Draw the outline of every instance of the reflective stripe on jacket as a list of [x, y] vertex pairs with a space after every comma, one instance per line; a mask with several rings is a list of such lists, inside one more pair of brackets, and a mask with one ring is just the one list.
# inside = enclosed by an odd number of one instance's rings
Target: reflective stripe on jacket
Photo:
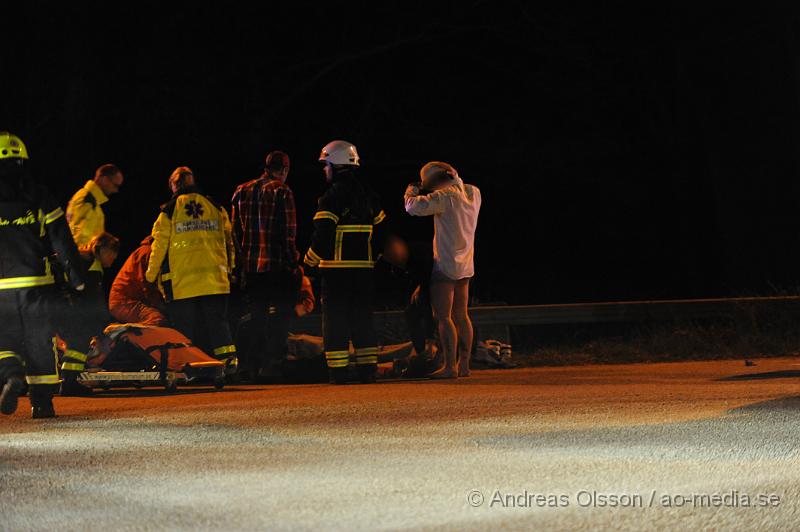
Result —
[[380, 243], [374, 238], [375, 228], [385, 220], [385, 212], [381, 210], [377, 196], [354, 176], [345, 176], [332, 185], [319, 201], [318, 210], [314, 217], [314, 233], [311, 246], [307, 252], [304, 261], [309, 266], [323, 268], [373, 268], [375, 261], [373, 246]]
[[148, 283], [157, 281], [166, 301], [178, 300], [207, 295], [226, 294], [230, 292], [229, 275], [234, 265], [234, 252], [230, 221], [225, 210], [210, 198], [200, 193], [193, 186], [177, 192], [168, 204], [164, 206], [152, 229], [153, 240], [146, 276]]
[[55, 284], [48, 258], [54, 252], [69, 276], [70, 283], [75, 287], [83, 283], [84, 272], [80, 265], [80, 260], [64, 216], [64, 211], [56, 205], [46, 188], [36, 186], [30, 193], [30, 197], [19, 197], [17, 191], [0, 187], [0, 290], [22, 289]]

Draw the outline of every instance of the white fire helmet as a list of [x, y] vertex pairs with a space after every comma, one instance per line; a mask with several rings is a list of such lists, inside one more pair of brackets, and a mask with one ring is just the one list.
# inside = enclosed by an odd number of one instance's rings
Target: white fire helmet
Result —
[[341, 140], [334, 140], [323, 147], [320, 156], [319, 161], [326, 162], [336, 165], [348, 165], [359, 166], [359, 156], [355, 146], [349, 142]]

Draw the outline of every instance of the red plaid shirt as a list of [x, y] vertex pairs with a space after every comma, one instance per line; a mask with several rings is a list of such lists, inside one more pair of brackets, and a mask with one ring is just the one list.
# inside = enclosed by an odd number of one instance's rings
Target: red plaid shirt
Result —
[[242, 265], [245, 273], [254, 273], [287, 269], [295, 266], [297, 262], [296, 239], [296, 214], [294, 197], [290, 188], [279, 180], [263, 176], [238, 186], [232, 197], [232, 214], [231, 218], [235, 240], [239, 244], [242, 256]]

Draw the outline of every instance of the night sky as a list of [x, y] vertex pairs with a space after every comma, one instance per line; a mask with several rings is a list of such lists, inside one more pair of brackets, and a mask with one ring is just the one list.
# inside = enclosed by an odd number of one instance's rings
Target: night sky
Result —
[[411, 220], [402, 209], [402, 193], [428, 159], [452, 162], [466, 181], [481, 187], [484, 202], [477, 242], [476, 296], [483, 301], [534, 303], [792, 293], [800, 283], [800, 202], [798, 180], [800, 128], [800, 9], [790, 2], [714, 8], [696, 3], [614, 3], [448, 2], [331, 2], [195, 3], [181, 8], [137, 2], [126, 8], [53, 7], [54, 3], [30, 2], [3, 13], [3, 64], [0, 79], [0, 128], [19, 134], [28, 145], [34, 173], [65, 203], [101, 163], [113, 162], [123, 170], [127, 183], [106, 207], [109, 230], [122, 238], [127, 253], [147, 234], [167, 193], [166, 180], [175, 166], [190, 165], [204, 190], [226, 204], [237, 183], [259, 176], [264, 155], [273, 148], [288, 151], [293, 164], [289, 182], [297, 195], [300, 248], [307, 248], [315, 202], [325, 186], [317, 159], [321, 146], [338, 137], [358, 145], [364, 176], [380, 194], [397, 231], [410, 239], [430, 239], [430, 220]]

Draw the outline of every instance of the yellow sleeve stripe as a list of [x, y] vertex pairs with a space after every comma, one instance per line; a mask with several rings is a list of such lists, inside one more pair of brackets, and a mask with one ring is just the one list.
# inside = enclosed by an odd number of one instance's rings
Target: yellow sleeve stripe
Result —
[[24, 361], [21, 356], [11, 351], [0, 351], [0, 360], [8, 358], [14, 358], [16, 359], [24, 365]]
[[318, 211], [315, 215], [313, 219], [316, 220], [327, 219], [331, 220], [335, 223], [338, 223], [339, 217], [332, 212], [328, 211]]
[[386, 217], [386, 213], [382, 210], [374, 219], [373, 221], [373, 225], [377, 225], [384, 221]]
[[49, 224], [55, 221], [64, 215], [64, 211], [59, 207], [51, 212], [45, 215], [45, 224]]
[[312, 248], [309, 248], [304, 260], [305, 263], [311, 266], [317, 266], [322, 260], [322, 258], [314, 252]]

